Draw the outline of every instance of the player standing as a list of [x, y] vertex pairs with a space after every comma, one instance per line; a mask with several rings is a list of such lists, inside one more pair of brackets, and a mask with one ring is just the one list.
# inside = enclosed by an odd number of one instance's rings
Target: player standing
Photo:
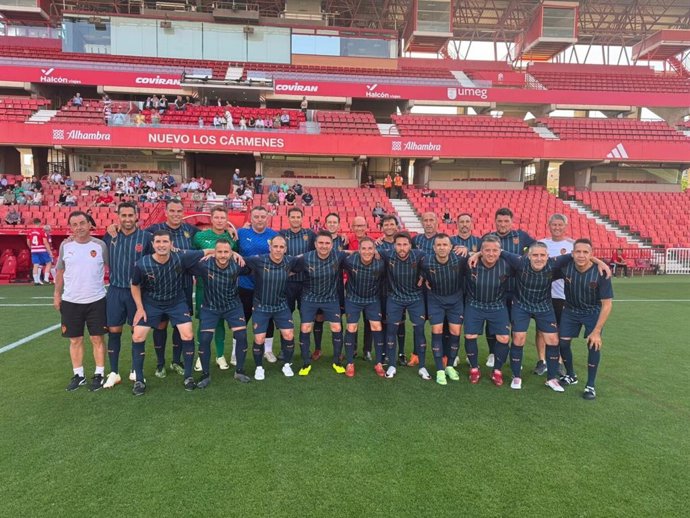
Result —
[[[52, 264], [51, 248], [48, 236], [41, 226], [41, 219], [35, 218], [32, 222], [35, 227], [29, 230], [27, 234], [27, 244], [30, 250], [33, 267], [33, 279], [36, 286], [50, 283], [50, 275]], [[41, 280], [41, 273], [43, 273], [43, 283]]]

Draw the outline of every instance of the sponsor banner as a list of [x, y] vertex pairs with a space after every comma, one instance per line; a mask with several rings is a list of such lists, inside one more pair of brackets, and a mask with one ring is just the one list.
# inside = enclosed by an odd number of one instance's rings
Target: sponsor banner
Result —
[[355, 157], [363, 155], [372, 156], [422, 158], [440, 157], [453, 158], [518, 159], [527, 161], [537, 157], [547, 160], [576, 160], [595, 161], [599, 160], [671, 162], [690, 163], [690, 142], [664, 142], [601, 140], [597, 141], [564, 141], [539, 139], [436, 137], [402, 137], [296, 134], [277, 131], [228, 131], [224, 130], [136, 127], [76, 126], [78, 125], [5, 123], [0, 126], [0, 145], [52, 147], [57, 145], [76, 148], [155, 149], [226, 153], [261, 153], [312, 156], [317, 155]]
[[[628, 105], [633, 106], [684, 107], [688, 106], [688, 94], [656, 93], [548, 90], [540, 90], [521, 88], [500, 88], [456, 86], [448, 86], [389, 84], [378, 82], [365, 83], [337, 82], [334, 74], [334, 81], [319, 81], [299, 80], [291, 81], [280, 79], [274, 80], [274, 93], [278, 95], [299, 95], [311, 97], [346, 97], [372, 99], [404, 99], [454, 102], [459, 103], [484, 102], [522, 104], [557, 104], [601, 106], [610, 105], [615, 106]], [[507, 82], [506, 78], [499, 78], [497, 73], [495, 82]]]
[[182, 90], [180, 83], [180, 75], [172, 74], [163, 74], [140, 72], [133, 72], [63, 68], [58, 65], [54, 67], [40, 66], [23, 67], [13, 66], [2, 67], [2, 80], [7, 81], [27, 82], [47, 84], [68, 85], [92, 85], [101, 86], [105, 85], [147, 89], [178, 89]]

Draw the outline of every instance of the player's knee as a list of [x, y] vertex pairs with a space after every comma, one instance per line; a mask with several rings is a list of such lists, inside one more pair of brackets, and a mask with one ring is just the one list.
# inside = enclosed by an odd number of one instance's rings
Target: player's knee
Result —
[[476, 334], [466, 334], [465, 337], [467, 339], [477, 339], [478, 337], [478, 335]]
[[497, 335], [496, 338], [497, 342], [501, 343], [502, 344], [507, 344], [509, 341], [509, 336], [507, 335]]
[[287, 330], [281, 330], [281, 336], [286, 340], [294, 340], [294, 331], [290, 329], [285, 329]]
[[330, 328], [332, 332], [341, 332], [342, 330], [341, 324], [337, 323], [331, 323]]
[[347, 324], [346, 331], [347, 329], [347, 332], [353, 333], [357, 332], [358, 328], [358, 324]]
[[313, 324], [309, 323], [307, 324], [302, 324], [300, 328], [300, 331], [303, 333], [311, 333], [311, 332], [313, 328]]
[[376, 322], [370, 321], [370, 329], [377, 332], [382, 330], [382, 326], [381, 322]]

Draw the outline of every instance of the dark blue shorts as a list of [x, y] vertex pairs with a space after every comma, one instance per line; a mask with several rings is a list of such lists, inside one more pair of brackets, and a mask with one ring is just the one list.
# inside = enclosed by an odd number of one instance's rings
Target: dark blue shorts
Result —
[[302, 282], [293, 282], [287, 281], [286, 295], [288, 307], [292, 313], [296, 308], [301, 308], [301, 300], [304, 283]]
[[47, 252], [32, 252], [31, 257], [32, 264], [45, 265], [52, 262], [52, 256]]
[[423, 299], [420, 297], [419, 299], [411, 302], [399, 302], [389, 298], [387, 301], [386, 316], [386, 324], [398, 324], [404, 321], [405, 311], [409, 315], [409, 319], [413, 325], [424, 325], [425, 319], [425, 309]]
[[144, 323], [143, 319], [134, 325], [144, 326], [152, 328], [157, 328], [160, 323], [164, 321], [169, 321], [174, 326], [181, 324], [190, 323], [192, 319], [191, 311], [186, 301], [182, 301], [172, 305], [160, 306], [144, 301], [144, 309], [147, 315], [147, 319]]
[[246, 327], [246, 322], [242, 305], [238, 304], [236, 307], [224, 312], [215, 311], [203, 306], [200, 308], [199, 317], [200, 318], [199, 329], [204, 330], [215, 330], [219, 321], [225, 321], [231, 329], [236, 328]]
[[359, 303], [346, 299], [345, 300], [345, 308], [347, 323], [350, 324], [355, 324], [359, 322], [360, 316], [363, 313], [366, 320], [380, 322], [382, 321], [382, 315], [379, 300], [369, 303]]
[[326, 302], [318, 302], [304, 301], [303, 299], [300, 310], [301, 323], [313, 323], [318, 310], [322, 310], [324, 321], [340, 323], [341, 321], [341, 313], [340, 304], [338, 301]]
[[487, 332], [493, 335], [510, 335], [510, 319], [508, 313], [508, 309], [504, 307], [494, 310], [479, 309], [469, 305], [465, 308], [464, 321], [464, 331], [465, 335], [481, 335], [483, 331], [485, 322], [486, 322]]
[[131, 326], [136, 312], [136, 307], [130, 288], [122, 288], [111, 286], [107, 289], [106, 300], [106, 319], [108, 327], [118, 327], [122, 326], [126, 323]]
[[279, 330], [294, 329], [294, 323], [292, 313], [288, 308], [273, 312], [265, 311], [255, 308], [252, 315], [254, 334], [264, 334], [268, 331], [269, 322], [273, 319], [275, 325]]
[[185, 296], [186, 302], [189, 308], [189, 312], [191, 317], [194, 313], [193, 294], [193, 285], [188, 286], [190, 287], [185, 288]]
[[462, 296], [438, 296], [429, 291], [427, 299], [428, 318], [432, 326], [443, 324], [446, 318], [449, 324], [457, 324], [461, 325], [463, 321], [464, 306]]
[[599, 317], [599, 313], [579, 314], [571, 311], [565, 308], [562, 313], [559, 333], [561, 337], [572, 338], [577, 338], [579, 335], [582, 327], [584, 327], [584, 335], [588, 336], [595, 327]]
[[530, 312], [526, 310], [516, 302], [512, 307], [512, 332], [527, 332], [530, 323], [530, 319], [534, 317], [538, 331], [545, 333], [558, 333], [558, 326], [555, 314], [553, 308], [543, 312]]

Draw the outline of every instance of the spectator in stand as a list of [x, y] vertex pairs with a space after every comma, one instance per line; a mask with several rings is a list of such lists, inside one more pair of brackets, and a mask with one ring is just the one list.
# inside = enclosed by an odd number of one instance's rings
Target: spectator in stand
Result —
[[191, 198], [193, 203], [193, 207], [195, 211], [200, 211], [203, 209], [204, 195], [199, 190], [192, 192], [192, 194]]
[[245, 187], [242, 192], [241, 197], [245, 202], [249, 202], [253, 200], [253, 193], [251, 189], [247, 187]]
[[436, 197], [436, 193], [429, 187], [428, 183], [426, 183], [422, 191], [422, 196], [424, 197], [428, 197], [432, 198]]
[[64, 191], [61, 191], [58, 197], [58, 200], [57, 205], [60, 206], [65, 206], [67, 199], [67, 191], [63, 190]]
[[255, 173], [254, 181], [254, 185], [255, 191], [258, 194], [263, 194], [263, 182], [264, 178], [262, 173], [263, 172], [259, 171]]
[[112, 113], [112, 102], [108, 96], [104, 95], [102, 99], [103, 107], [103, 111], [104, 121], [106, 125], [110, 124]]
[[303, 98], [300, 104], [300, 108], [302, 112], [306, 115], [308, 108], [308, 101], [305, 95]]
[[215, 128], [219, 128], [223, 126], [223, 123], [221, 122], [221, 118], [218, 113], [216, 113], [213, 118], [213, 122], [212, 123]]
[[95, 229], [96, 228], [96, 224], [95, 220], [93, 216], [93, 211], [90, 207], [86, 212], [86, 217], [91, 227], [91, 229]]
[[276, 193], [277, 194], [280, 189], [275, 180], [274, 179], [269, 187], [269, 193], [272, 192]]
[[200, 185], [197, 179], [196, 178], [192, 178], [189, 183], [188, 187], [188, 191], [193, 192], [199, 191], [200, 187]]
[[74, 207], [78, 206], [77, 205], [77, 197], [75, 193], [70, 190], [68, 190], [66, 195], [65, 202], [65, 206]]
[[207, 189], [205, 193], [206, 199], [207, 201], [211, 201], [212, 202], [217, 200], [217, 194], [210, 188], [208, 189]]
[[230, 110], [226, 110], [225, 113], [226, 129], [230, 130], [234, 130], [233, 118], [232, 114]]
[[281, 126], [289, 126], [290, 124], [290, 116], [289, 114], [284, 112], [284, 113], [281, 114], [280, 117]]
[[5, 224], [14, 226], [17, 225], [22, 224], [23, 221], [20, 214], [15, 207], [11, 207], [5, 217]]
[[241, 185], [240, 170], [239, 168], [236, 168], [233, 173], [232, 178], [232, 184], [234, 189], [238, 188]]
[[277, 129], [279, 129], [281, 126], [282, 125], [280, 117], [278, 114], [276, 114], [273, 120], [273, 127]]
[[245, 204], [239, 194], [235, 193], [231, 201], [230, 205], [230, 209], [234, 211], [244, 211], [245, 209]]
[[291, 206], [295, 205], [297, 195], [296, 195], [295, 191], [291, 188], [290, 188], [285, 195], [285, 204]]
[[391, 192], [393, 184], [393, 180], [390, 174], [387, 174], [386, 178], [384, 180], [384, 186], [386, 194], [386, 195], [390, 200], [391, 196]]
[[402, 199], [403, 192], [402, 191], [403, 183], [403, 179], [399, 172], [396, 172], [395, 176], [393, 180], [393, 183], [396, 189], [396, 195], [398, 199]]
[[29, 202], [29, 204], [34, 206], [38, 206], [42, 205], [43, 199], [43, 195], [41, 191], [35, 191], [33, 195], [33, 196]]
[[270, 191], [268, 195], [267, 200], [269, 205], [276, 206], [278, 202], [278, 196], [276, 191]]
[[375, 188], [375, 186], [376, 186], [374, 177], [372, 175], [368, 175], [367, 183], [367, 187], [370, 188]]
[[163, 182], [162, 182], [164, 190], [165, 189], [171, 189], [175, 187], [176, 186], [176, 182], [172, 174], [166, 174], [168, 175], [164, 175]]
[[114, 125], [121, 126], [126, 124], [127, 122], [126, 116], [122, 108], [120, 108], [117, 113], [115, 113], [112, 117], [112, 125]]
[[[265, 128], [265, 120], [259, 117], [255, 120], [254, 125], [255, 128], [259, 128], [261, 129]], [[251, 122], [250, 125], [251, 127]]]
[[92, 176], [88, 176], [84, 184], [84, 189], [87, 190], [98, 190], [98, 185], [96, 181], [94, 180]]
[[311, 229], [315, 232], [322, 230], [322, 226], [319, 217], [315, 217], [313, 221], [311, 227]]
[[134, 122], [136, 126], [140, 126], [144, 125], [146, 121], [143, 113], [139, 112], [134, 115]]
[[453, 221], [449, 212], [447, 211], [443, 213], [443, 217], [442, 218], [444, 223], [447, 224], [451, 224]]
[[287, 193], [288, 189], [290, 188], [286, 180], [283, 180], [281, 183], [280, 187], [280, 191]]
[[250, 116], [248, 122], [247, 121], [247, 126], [250, 128], [254, 128], [256, 123], [256, 122], [253, 116]]
[[56, 171], [50, 175], [49, 180], [50, 183], [55, 185], [59, 185], [63, 183], [63, 180], [62, 175], [58, 172]]
[[149, 110], [153, 109], [152, 96], [148, 96], [145, 101], [143, 106], [145, 110]]
[[151, 123], [153, 126], [157, 126], [160, 124], [161, 120], [159, 113], [154, 111], [155, 112], [152, 112], [150, 117]]
[[609, 265], [612, 271], [614, 276], [617, 276], [617, 272], [619, 268], [623, 271], [622, 275], [626, 278], [629, 277], [627, 261], [626, 262], [627, 257], [624, 253], [622, 248], [618, 248], [618, 249], [614, 251]]
[[312, 205], [314, 200], [313, 196], [309, 191], [305, 189], [303, 194], [302, 197], [302, 204], [305, 206], [310, 206]]
[[5, 175], [1, 175], [0, 178], [0, 191], [3, 192], [8, 186], [8, 181]]
[[297, 196], [301, 196], [303, 193], [303, 187], [296, 179], [295, 182], [293, 184], [292, 189]]
[[203, 177], [199, 177], [198, 181], [199, 185], [199, 191], [203, 193], [205, 193], [210, 186], [209, 182], [205, 179]]
[[43, 188], [43, 186], [40, 180], [35, 176], [33, 176], [32, 179], [32, 191], [37, 192], [42, 192]]
[[15, 201], [17, 205], [22, 205], [22, 206], [27, 204], [27, 198], [26, 194], [23, 189], [19, 186], [18, 186], [14, 188], [15, 197]]
[[286, 196], [286, 192], [285, 192], [281, 190], [278, 193], [278, 201], [280, 205], [284, 205], [285, 204]]
[[114, 203], [114, 198], [109, 192], [103, 191], [98, 196], [95, 201], [93, 205], [101, 207], [108, 207]]
[[146, 195], [146, 201], [150, 203], [155, 203], [159, 200], [159, 196], [158, 191], [154, 190], [149, 190]]
[[169, 102], [167, 99], [165, 95], [162, 95], [160, 99], [158, 108], [159, 110], [159, 114], [163, 114], [169, 107]]
[[265, 120], [264, 118], [264, 127], [268, 129], [273, 129], [273, 119], [269, 117], [268, 116]]
[[382, 217], [386, 215], [386, 210], [382, 207], [380, 202], [376, 202], [374, 209], [372, 210], [372, 214], [376, 219], [377, 217], [377, 222], [380, 226], [380, 221]]
[[80, 94], [78, 91], [72, 99], [72, 106], [81, 107], [83, 106], [83, 99]]
[[65, 187], [72, 189], [75, 187], [75, 183], [73, 179], [69, 176], [66, 176], [64, 182]]
[[152, 98], [151, 99], [151, 108], [154, 110], [159, 110], [160, 108], [160, 101], [157, 95], [154, 94]]
[[176, 111], [184, 111], [186, 108], [186, 104], [181, 95], [178, 95], [174, 103], [174, 107]]
[[198, 119], [198, 126], [199, 128], [203, 128], [204, 126], [204, 119], [201, 115]]
[[27, 177], [23, 177], [20, 186], [23, 192], [32, 191], [32, 186], [31, 182]]
[[246, 130], [247, 128], [247, 121], [244, 116], [245, 115], [242, 115], [239, 121], [239, 129], [242, 130]]

